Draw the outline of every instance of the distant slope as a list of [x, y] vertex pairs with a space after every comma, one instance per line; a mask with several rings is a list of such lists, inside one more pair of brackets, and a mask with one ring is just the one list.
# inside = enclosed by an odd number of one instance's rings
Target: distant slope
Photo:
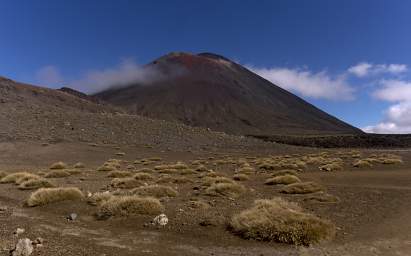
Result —
[[71, 90], [56, 90], [19, 83], [0, 76], [0, 142], [21, 141], [38, 141], [50, 143], [63, 142], [82, 142], [102, 144], [108, 144], [157, 147], [163, 150], [170, 150], [183, 151], [195, 149], [204, 149], [221, 147], [238, 149], [244, 147], [261, 147], [268, 144], [256, 139], [242, 138], [208, 131], [203, 128], [194, 128], [181, 124], [155, 120], [136, 115], [131, 115], [120, 109], [103, 104], [97, 104], [79, 92]]
[[126, 87], [114, 88], [98, 93], [95, 97], [125, 109], [130, 112], [158, 119], [182, 122], [189, 125], [205, 127], [233, 134], [248, 135], [257, 135], [292, 134], [296, 135], [313, 134], [357, 134], [362, 132], [358, 129], [324, 112], [289, 92], [275, 85], [243, 67], [221, 56], [209, 53], [195, 55], [186, 53], [171, 53], [149, 64], [148, 67], [154, 67], [163, 74], [173, 74], [175, 69], [179, 69], [179, 74], [147, 85], [134, 84]]

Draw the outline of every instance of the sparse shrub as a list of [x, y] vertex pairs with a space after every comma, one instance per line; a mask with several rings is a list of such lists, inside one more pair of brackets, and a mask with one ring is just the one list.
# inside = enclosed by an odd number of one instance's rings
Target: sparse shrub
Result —
[[147, 186], [143, 186], [136, 188], [131, 191], [131, 193], [136, 194], [142, 196], [150, 196], [158, 198], [167, 197], [176, 197], [179, 193], [174, 189], [168, 186], [160, 185], [149, 185]]
[[51, 171], [47, 173], [46, 173], [44, 177], [47, 178], [60, 178], [67, 177], [71, 175], [68, 171], [62, 170], [54, 170], [52, 171]]
[[237, 197], [241, 194], [245, 192], [245, 188], [243, 185], [235, 183], [215, 183], [206, 189], [206, 193], [207, 195], [218, 196]]
[[39, 178], [37, 179], [31, 179], [24, 182], [20, 184], [18, 188], [22, 190], [31, 190], [41, 188], [51, 188], [56, 186], [48, 180], [43, 178]]
[[236, 174], [233, 176], [233, 180], [240, 181], [246, 181], [250, 179], [248, 175], [240, 173], [241, 174]]
[[309, 245], [324, 240], [329, 240], [333, 238], [335, 234], [335, 226], [330, 222], [319, 218], [311, 214], [305, 213], [298, 205], [286, 201], [280, 198], [275, 198], [271, 200], [256, 200], [253, 207], [233, 216], [230, 222], [230, 227], [233, 232], [247, 239], [253, 239], [267, 241], [274, 241], [291, 244], [302, 245]]
[[74, 167], [74, 168], [79, 169], [85, 168], [85, 165], [83, 163], [79, 162], [75, 164]]
[[137, 180], [132, 177], [127, 177], [129, 178], [114, 178], [111, 182], [111, 186], [115, 188], [119, 188], [126, 189], [135, 188], [143, 185], [143, 183], [141, 181]]
[[114, 178], [120, 178], [129, 177], [133, 175], [133, 173], [126, 171], [111, 171], [107, 176], [107, 177]]
[[266, 185], [273, 185], [282, 184], [286, 185], [295, 183], [300, 182], [302, 181], [296, 176], [288, 174], [286, 174], [282, 176], [278, 176], [267, 179], [265, 182]]
[[156, 215], [164, 211], [164, 207], [163, 206], [158, 199], [153, 198], [149, 197], [142, 197], [135, 195], [130, 196], [112, 196], [109, 200], [105, 201], [101, 204], [100, 211], [103, 214], [110, 216], [124, 216], [147, 215]]
[[320, 185], [314, 182], [303, 182], [299, 183], [296, 183], [290, 184], [284, 187], [281, 191], [282, 193], [291, 194], [305, 194], [312, 193], [320, 191], [322, 191], [324, 188]]
[[60, 162], [53, 163], [50, 167], [51, 170], [66, 169], [67, 167], [67, 165], [63, 162], [60, 161]]
[[83, 198], [84, 196], [82, 192], [77, 188], [73, 187], [68, 187], [64, 188], [41, 188], [36, 191], [32, 193], [27, 201], [27, 205], [31, 207], [36, 206], [45, 205], [51, 203], [62, 201], [71, 200], [79, 200]]

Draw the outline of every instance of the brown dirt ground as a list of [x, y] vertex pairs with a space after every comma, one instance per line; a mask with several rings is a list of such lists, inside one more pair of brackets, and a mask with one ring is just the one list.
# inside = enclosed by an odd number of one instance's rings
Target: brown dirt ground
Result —
[[[154, 216], [141, 216], [129, 218], [112, 218], [103, 221], [93, 218], [98, 208], [83, 202], [60, 202], [41, 207], [27, 208], [23, 204], [32, 191], [19, 191], [14, 184], [0, 184], [0, 255], [8, 255], [8, 250], [13, 247], [17, 239], [12, 233], [19, 227], [27, 231], [19, 237], [34, 239], [39, 236], [45, 239], [44, 246], [35, 250], [33, 255], [212, 255], [411, 255], [411, 249], [411, 159], [411, 152], [406, 150], [392, 152], [403, 157], [404, 163], [400, 165], [378, 165], [367, 169], [356, 169], [347, 164], [344, 171], [332, 172], [322, 172], [316, 167], [310, 167], [298, 175], [304, 181], [315, 181], [325, 186], [327, 192], [340, 198], [339, 203], [310, 203], [303, 200], [306, 196], [300, 195], [283, 195], [278, 192], [281, 186], [267, 186], [262, 184], [269, 174], [264, 172], [252, 174], [250, 180], [242, 182], [249, 191], [237, 198], [215, 197], [206, 196], [201, 189], [195, 191], [193, 187], [200, 187], [200, 181], [197, 174], [188, 176], [194, 183], [174, 185], [179, 193], [179, 197], [162, 200], [166, 208], [165, 213], [169, 218], [169, 224], [161, 229], [148, 224]], [[107, 172], [96, 172], [96, 168], [111, 158], [127, 160], [132, 164], [134, 160], [147, 157], [160, 156], [165, 163], [180, 161], [188, 162], [195, 159], [213, 157], [217, 159], [227, 155], [235, 159], [252, 155], [261, 157], [290, 153], [308, 153], [325, 151], [293, 147], [273, 148], [271, 152], [246, 151], [186, 152], [160, 151], [143, 147], [133, 146], [117, 148], [109, 145], [93, 147], [85, 143], [60, 143], [44, 146], [37, 142], [0, 143], [0, 170], [10, 172], [23, 170], [36, 173], [41, 170], [47, 170], [52, 162], [63, 161], [71, 165], [82, 161], [87, 167], [81, 174], [52, 180], [62, 186], [75, 186], [86, 192], [95, 192], [107, 189], [111, 179], [107, 177]], [[235, 213], [250, 206], [255, 198], [269, 198], [280, 195], [291, 201], [299, 202], [306, 210], [335, 223], [337, 227], [337, 234], [334, 240], [309, 247], [300, 247], [276, 243], [245, 240], [230, 233], [226, 227], [227, 220]], [[188, 207], [189, 199], [200, 199], [210, 204], [209, 210], [193, 210]], [[232, 177], [235, 167], [230, 164], [222, 164], [212, 168], [228, 177]], [[79, 217], [74, 221], [67, 221], [66, 216], [73, 212], [77, 213]], [[362, 150], [363, 155], [374, 153], [374, 150]], [[116, 156], [115, 152], [126, 152], [125, 157]]]

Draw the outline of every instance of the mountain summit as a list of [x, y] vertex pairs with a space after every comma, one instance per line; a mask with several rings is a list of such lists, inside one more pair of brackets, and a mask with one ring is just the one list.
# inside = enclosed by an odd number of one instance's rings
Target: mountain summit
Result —
[[193, 126], [199, 126], [238, 135], [270, 135], [281, 134], [294, 135], [345, 134], [361, 133], [360, 130], [326, 113], [291, 93], [275, 85], [240, 65], [222, 56], [211, 53], [194, 54], [178, 52], [168, 54], [150, 63], [146, 67], [154, 69], [159, 72], [160, 79], [144, 84], [132, 84], [120, 87], [114, 87], [96, 94], [97, 98], [123, 108], [132, 113], [146, 116], [156, 119], [162, 119], [170, 121], [178, 121]]

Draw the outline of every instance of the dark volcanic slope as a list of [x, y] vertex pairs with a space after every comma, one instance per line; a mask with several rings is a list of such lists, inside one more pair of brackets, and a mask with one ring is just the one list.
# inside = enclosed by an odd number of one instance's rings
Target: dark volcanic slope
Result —
[[158, 69], [162, 74], [167, 74], [168, 78], [145, 85], [131, 85], [127, 87], [109, 89], [95, 95], [97, 97], [114, 105], [122, 107], [131, 112], [158, 119], [181, 121], [187, 125], [205, 127], [234, 134], [250, 135], [297, 134], [346, 134], [361, 133], [361, 131], [331, 116], [285, 90], [273, 84], [243, 67], [223, 57], [214, 54], [206, 53], [195, 55], [184, 53], [171, 53], [149, 64], [148, 67]]

